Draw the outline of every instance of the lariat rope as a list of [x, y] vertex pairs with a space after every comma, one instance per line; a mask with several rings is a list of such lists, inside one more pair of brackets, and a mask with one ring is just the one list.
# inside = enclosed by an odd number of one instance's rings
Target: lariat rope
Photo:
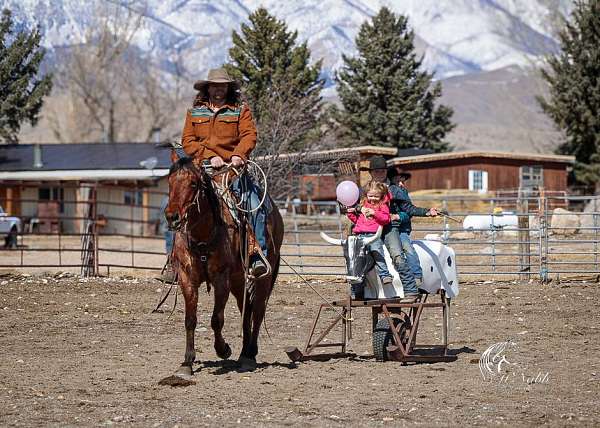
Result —
[[314, 288], [302, 275], [287, 262], [284, 258], [280, 256], [280, 260], [296, 274], [304, 283], [310, 287], [312, 291], [316, 293], [327, 305], [343, 319], [346, 321], [351, 321], [354, 319], [344, 316], [343, 312], [339, 311], [336, 307], [332, 305], [328, 299], [327, 299]]

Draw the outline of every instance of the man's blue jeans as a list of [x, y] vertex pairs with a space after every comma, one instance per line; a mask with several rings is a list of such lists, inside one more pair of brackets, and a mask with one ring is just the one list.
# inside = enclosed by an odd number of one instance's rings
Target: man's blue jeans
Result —
[[172, 251], [174, 241], [175, 233], [174, 231], [168, 230], [164, 232], [164, 236], [166, 253], [167, 256], [170, 256]]
[[407, 263], [412, 272], [417, 279], [423, 279], [423, 274], [419, 259], [414, 247], [412, 244], [410, 236], [408, 233], [400, 232], [400, 239], [403, 251], [406, 256]]
[[393, 261], [395, 267], [399, 275], [405, 293], [418, 293], [415, 277], [409, 265], [406, 254], [404, 250], [398, 229], [388, 226], [384, 231], [383, 239]]
[[[254, 210], [260, 203], [263, 193], [248, 175], [244, 174], [234, 180], [231, 186], [233, 191], [242, 203], [241, 206], [246, 210]], [[250, 223], [256, 237], [257, 242], [260, 246], [263, 253], [266, 257], [267, 253], [266, 232], [266, 218], [269, 211], [269, 202], [267, 197], [261, 207], [250, 214]], [[239, 214], [242, 215], [241, 211]]]

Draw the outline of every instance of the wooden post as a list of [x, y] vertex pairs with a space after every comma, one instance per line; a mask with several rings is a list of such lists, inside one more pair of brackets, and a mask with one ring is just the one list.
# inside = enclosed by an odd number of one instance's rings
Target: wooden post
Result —
[[142, 228], [141, 226], [142, 232], [142, 236], [150, 235], [150, 229], [151, 225], [149, 224], [149, 220], [150, 216], [149, 215], [150, 195], [147, 189], [142, 190]]
[[14, 205], [13, 200], [14, 195], [13, 194], [13, 188], [11, 187], [7, 187], [6, 190], [6, 201], [5, 212], [9, 215], [15, 215], [15, 213], [13, 209]]

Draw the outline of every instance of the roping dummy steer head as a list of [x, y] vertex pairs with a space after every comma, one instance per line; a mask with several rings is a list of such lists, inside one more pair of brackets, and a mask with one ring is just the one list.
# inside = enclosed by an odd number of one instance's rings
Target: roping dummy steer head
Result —
[[357, 236], [353, 235], [348, 236], [345, 240], [332, 238], [323, 232], [320, 233], [321, 237], [327, 242], [334, 245], [342, 245], [347, 269], [347, 274], [346, 278], [350, 284], [355, 285], [363, 284], [365, 280], [365, 276], [374, 265], [374, 260], [368, 249], [371, 243], [380, 238], [383, 229], [380, 226], [377, 233], [370, 237]]

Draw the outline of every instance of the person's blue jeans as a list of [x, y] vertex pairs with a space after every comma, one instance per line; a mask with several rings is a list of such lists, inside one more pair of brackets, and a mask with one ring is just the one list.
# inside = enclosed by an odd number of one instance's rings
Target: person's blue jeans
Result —
[[414, 275], [417, 279], [423, 279], [423, 274], [419, 259], [411, 240], [409, 233], [400, 232], [400, 238], [402, 249], [406, 257], [407, 262], [409, 267]]
[[402, 243], [398, 229], [389, 226], [384, 229], [383, 239], [393, 261], [395, 267], [399, 275], [405, 293], [418, 293], [415, 277], [409, 265]]
[[[246, 210], [251, 210], [256, 208], [260, 203], [262, 196], [262, 192], [259, 188], [248, 175], [245, 174], [240, 177], [236, 177], [232, 184], [232, 189], [238, 198], [242, 202], [241, 206]], [[250, 222], [258, 243], [264, 255], [267, 256], [266, 227], [266, 219], [269, 208], [268, 205], [268, 198], [265, 198], [264, 204], [257, 210], [253, 211], [250, 215]]]
[[[391, 277], [391, 274], [388, 269], [385, 259], [383, 246], [383, 242], [380, 238], [369, 244], [369, 249], [374, 259], [379, 277], [382, 279], [386, 277]], [[366, 237], [370, 237], [375, 234], [361, 234], [359, 235]]]
[[170, 256], [172, 251], [174, 240], [175, 232], [170, 230], [168, 230], [164, 232], [165, 247], [167, 256]]

